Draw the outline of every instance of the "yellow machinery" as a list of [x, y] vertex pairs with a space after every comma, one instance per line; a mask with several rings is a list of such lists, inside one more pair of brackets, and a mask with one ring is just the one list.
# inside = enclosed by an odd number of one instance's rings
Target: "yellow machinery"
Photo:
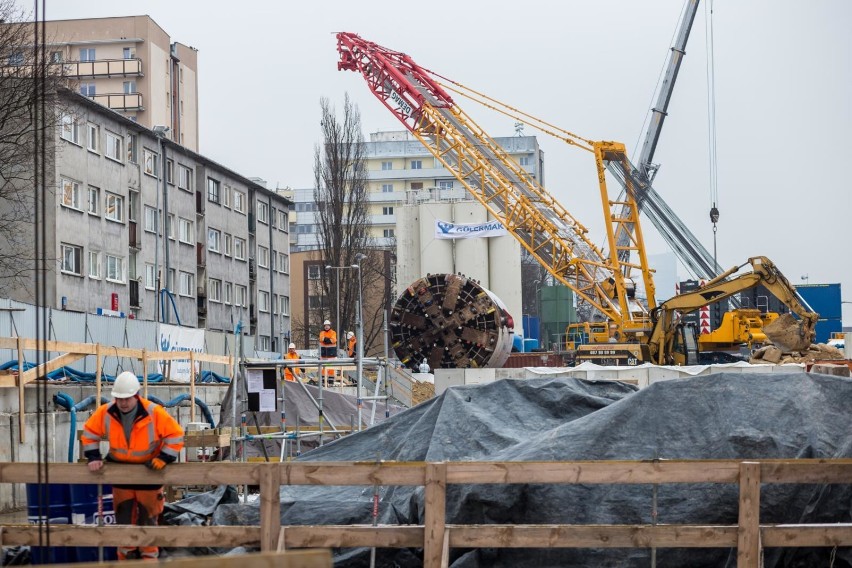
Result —
[[761, 347], [767, 338], [762, 327], [778, 319], [778, 314], [773, 312], [762, 312], [758, 309], [752, 308], [739, 308], [723, 313], [721, 325], [710, 333], [698, 335], [698, 346], [700, 351], [728, 351], [735, 350], [744, 345], [751, 350]]

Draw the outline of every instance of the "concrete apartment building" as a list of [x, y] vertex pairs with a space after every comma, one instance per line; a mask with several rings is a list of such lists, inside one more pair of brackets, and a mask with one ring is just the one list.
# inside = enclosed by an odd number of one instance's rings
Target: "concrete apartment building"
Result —
[[73, 80], [80, 93], [148, 128], [158, 125], [170, 126], [168, 138], [193, 151], [198, 151], [199, 141], [197, 51], [193, 48], [171, 40], [170, 36], [147, 15], [136, 16], [46, 21], [47, 49], [51, 62], [62, 65], [65, 76]]
[[[405, 204], [415, 204], [422, 201], [457, 201], [472, 198], [450, 172], [428, 152], [422, 144], [407, 131], [382, 131], [370, 134], [370, 141], [365, 143], [365, 148], [370, 206], [369, 217], [371, 226], [370, 234], [378, 247], [395, 247], [397, 228], [397, 208]], [[293, 193], [295, 216], [291, 221], [295, 225], [291, 232], [295, 237], [292, 242], [293, 252], [317, 249], [318, 245], [316, 206], [312, 189], [295, 189]], [[540, 183], [544, 185], [544, 155], [535, 136], [495, 137], [496, 142]]]
[[[61, 115], [54, 140], [50, 141], [45, 162], [50, 165], [46, 182], [47, 212], [47, 249], [55, 252], [55, 262], [45, 277], [48, 307], [90, 313], [102, 312], [113, 315], [121, 311], [131, 317], [228, 332], [241, 320], [246, 334], [255, 336], [257, 349], [278, 351], [289, 338], [289, 201], [260, 184], [167, 139], [71, 90], [59, 92]], [[10, 299], [33, 303], [32, 287], [18, 287], [6, 291]], [[157, 288], [170, 289], [172, 298], [159, 301]]]

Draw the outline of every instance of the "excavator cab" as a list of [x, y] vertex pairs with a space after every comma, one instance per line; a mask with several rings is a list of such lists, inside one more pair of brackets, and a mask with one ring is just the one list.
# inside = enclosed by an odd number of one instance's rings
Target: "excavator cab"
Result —
[[699, 364], [699, 357], [697, 333], [696, 326], [692, 323], [682, 323], [678, 325], [675, 333], [671, 350], [669, 354], [669, 359], [668, 364], [677, 365], [695, 365]]

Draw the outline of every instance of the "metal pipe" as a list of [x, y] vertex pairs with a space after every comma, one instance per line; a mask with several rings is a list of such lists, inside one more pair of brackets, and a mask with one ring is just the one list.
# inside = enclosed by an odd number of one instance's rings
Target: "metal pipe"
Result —
[[357, 379], [357, 389], [358, 431], [361, 432], [363, 423], [362, 416], [362, 391], [363, 369], [363, 345], [365, 340], [363, 328], [363, 322], [364, 318], [363, 313], [362, 282], [362, 272], [361, 261], [367, 256], [360, 253], [355, 256], [358, 273], [358, 335], [356, 343], [357, 357], [356, 367]]

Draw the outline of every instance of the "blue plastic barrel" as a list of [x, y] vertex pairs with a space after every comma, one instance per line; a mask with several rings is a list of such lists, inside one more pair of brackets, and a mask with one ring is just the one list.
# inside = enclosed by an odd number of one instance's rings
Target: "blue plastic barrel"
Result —
[[[47, 522], [51, 525], [69, 524], [71, 516], [70, 497], [70, 489], [68, 484], [26, 484], [27, 500], [27, 516], [29, 524], [41, 524]], [[74, 547], [44, 547], [32, 546], [31, 550], [32, 564], [50, 564], [74, 562]]]
[[[98, 525], [100, 516], [103, 526], [116, 525], [111, 485], [102, 485], [102, 508], [99, 508], [98, 499], [98, 486], [94, 484], [78, 485], [71, 485], [70, 494], [71, 523], [75, 525]], [[75, 553], [78, 562], [98, 562], [98, 547], [77, 547]], [[103, 559], [109, 561], [118, 559], [115, 547], [104, 547]]]

